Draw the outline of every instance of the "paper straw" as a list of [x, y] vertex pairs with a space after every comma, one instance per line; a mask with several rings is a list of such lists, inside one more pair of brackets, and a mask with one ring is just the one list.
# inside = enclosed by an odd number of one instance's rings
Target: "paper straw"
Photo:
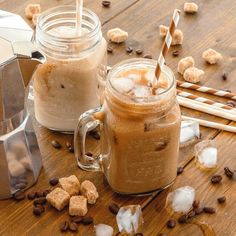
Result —
[[83, 6], [83, 0], [77, 0], [76, 3], [76, 35], [79, 36], [82, 34], [82, 22]]
[[185, 120], [190, 120], [198, 122], [201, 126], [212, 128], [218, 129], [221, 130], [230, 132], [235, 133], [236, 133], [236, 127], [228, 125], [222, 124], [216, 122], [212, 122], [210, 121], [197, 118], [190, 117], [188, 116], [183, 116], [182, 114], [182, 119]]
[[177, 89], [177, 94], [182, 97], [184, 97], [200, 102], [205, 103], [209, 105], [216, 106], [214, 107], [219, 107], [224, 109], [234, 111], [236, 115], [236, 109], [230, 106], [228, 106], [224, 104], [217, 102], [214, 101], [206, 98], [194, 95], [194, 94], [183, 91]]
[[202, 86], [201, 86], [187, 82], [185, 82], [177, 80], [177, 86], [184, 88], [190, 89], [202, 92], [213, 95], [222, 97], [229, 98], [233, 100], [236, 100], [236, 94], [222, 90], [218, 90], [213, 88]]
[[221, 108], [211, 106], [211, 105], [206, 104], [198, 102], [197, 101], [186, 98], [179, 96], [177, 96], [178, 103], [182, 106], [199, 111], [216, 116], [224, 118], [229, 120], [236, 121], [236, 115], [231, 113], [230, 112], [230, 111], [225, 110]]
[[172, 18], [171, 23], [165, 38], [160, 55], [159, 56], [158, 61], [155, 72], [155, 77], [154, 77], [152, 85], [154, 86], [156, 82], [156, 80], [158, 81], [160, 74], [163, 69], [163, 66], [165, 62], [165, 58], [168, 51], [170, 47], [174, 33], [179, 21], [180, 16], [180, 10], [176, 9], [175, 8]]

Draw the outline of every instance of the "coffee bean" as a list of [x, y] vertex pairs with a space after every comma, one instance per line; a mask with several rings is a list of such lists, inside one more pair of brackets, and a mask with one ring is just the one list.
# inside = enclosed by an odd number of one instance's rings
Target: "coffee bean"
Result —
[[63, 90], [64, 88], [66, 87], [62, 84], [60, 85]]
[[160, 151], [166, 148], [167, 144], [167, 142], [165, 141], [161, 141], [157, 143], [155, 149], [155, 151]]
[[36, 198], [36, 191], [31, 191], [27, 194], [27, 198], [30, 200], [32, 200]]
[[203, 213], [203, 208], [201, 207], [197, 207], [199, 208], [194, 209], [196, 215], [199, 215]]
[[215, 208], [211, 207], [204, 207], [203, 210], [204, 212], [210, 214], [214, 214], [216, 212]]
[[174, 57], [178, 57], [179, 56], [179, 52], [180, 51], [176, 50], [172, 52], [172, 54]]
[[21, 201], [21, 200], [25, 199], [25, 193], [21, 190], [17, 191], [14, 195], [13, 193], [13, 199], [17, 201]]
[[88, 152], [84, 155], [90, 156], [88, 157], [93, 157], [93, 153], [92, 152]]
[[90, 131], [89, 133], [91, 136], [92, 137], [96, 140], [100, 140], [100, 133], [99, 135], [98, 131], [94, 130], [96, 131]]
[[222, 180], [222, 176], [220, 175], [214, 175], [213, 177], [212, 175], [211, 181], [213, 184], [217, 184], [221, 182]]
[[139, 55], [143, 54], [143, 50], [139, 48], [140, 49], [136, 49], [136, 51], [135, 51], [137, 55]]
[[87, 225], [94, 223], [93, 222], [93, 218], [89, 216], [85, 217], [82, 219], [82, 224]]
[[43, 192], [44, 197], [45, 197], [52, 191], [49, 189], [45, 190]]
[[83, 218], [82, 216], [75, 216], [73, 217], [72, 217], [71, 221], [78, 224], [82, 222]]
[[194, 200], [193, 205], [192, 203], [193, 208], [198, 208], [200, 203], [200, 201], [198, 200]]
[[44, 197], [44, 191], [43, 190], [39, 190], [37, 191], [36, 192], [36, 196], [37, 198]]
[[56, 140], [53, 140], [51, 143], [54, 148], [59, 149], [63, 146]]
[[187, 214], [189, 219], [193, 218], [196, 214], [194, 210], [192, 210], [187, 213], [189, 214]]
[[78, 225], [75, 223], [74, 222], [70, 222], [69, 225], [69, 230], [73, 232], [77, 232], [78, 230]]
[[37, 216], [40, 216], [42, 213], [42, 211], [40, 207], [34, 207], [33, 210], [33, 214]]
[[107, 48], [107, 52], [109, 53], [113, 53], [113, 48], [109, 46]]
[[55, 186], [59, 183], [59, 179], [57, 177], [53, 177], [55, 178], [50, 179], [49, 183], [51, 186]]
[[183, 173], [184, 169], [183, 167], [178, 167], [177, 170], [177, 175], [179, 175]]
[[233, 177], [234, 173], [235, 172], [231, 171], [228, 167], [224, 167], [224, 172], [227, 177], [231, 179]]
[[147, 59], [152, 59], [153, 58], [152, 55], [148, 54], [143, 57]]
[[102, 2], [103, 7], [109, 8], [111, 4], [111, 2], [106, 0], [105, 2], [105, 0], [103, 1]]
[[166, 226], [169, 228], [174, 228], [176, 225], [176, 221], [173, 219], [171, 219], [167, 221]]
[[39, 205], [45, 205], [47, 201], [45, 197], [40, 197], [35, 199], [33, 204], [36, 206]]
[[222, 75], [222, 78], [224, 81], [227, 80], [228, 75], [227, 74], [225, 71]]
[[74, 153], [74, 148], [72, 143], [68, 141], [66, 143], [66, 147], [68, 148], [69, 152]]
[[27, 184], [23, 183], [19, 183], [15, 185], [15, 189], [21, 189], [21, 190], [26, 188], [27, 186]]
[[133, 52], [133, 48], [130, 46], [129, 45], [126, 49], [127, 54], [128, 53], [132, 53]]
[[178, 222], [181, 224], [183, 224], [187, 222], [188, 218], [189, 217], [185, 214], [183, 215], [178, 218]]
[[114, 214], [114, 215], [118, 215], [117, 214], [120, 208], [116, 203], [111, 203], [109, 206], [109, 208], [110, 212]]
[[41, 209], [42, 213], [45, 212], [45, 207], [42, 205], [38, 205], [35, 207], [39, 207], [37, 208]]
[[218, 203], [221, 204], [225, 203], [226, 199], [226, 197], [224, 196], [217, 198]]
[[69, 222], [67, 221], [65, 221], [61, 223], [60, 228], [61, 233], [62, 232], [66, 232], [68, 230], [69, 226]]

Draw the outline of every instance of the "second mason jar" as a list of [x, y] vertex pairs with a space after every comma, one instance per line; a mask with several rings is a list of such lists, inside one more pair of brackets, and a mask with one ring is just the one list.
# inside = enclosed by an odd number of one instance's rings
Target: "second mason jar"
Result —
[[[110, 71], [108, 75], [104, 98], [104, 102], [102, 108], [92, 109], [81, 115], [75, 134], [75, 154], [78, 161], [78, 165], [84, 170], [103, 171], [112, 189], [116, 192], [123, 194], [146, 194], [156, 190], [165, 188], [172, 184], [176, 177], [177, 173], [177, 165], [179, 149], [179, 141], [181, 117], [179, 105], [176, 100], [176, 85], [174, 76], [171, 70], [165, 65], [157, 83], [155, 76], [155, 69], [157, 62], [153, 60], [137, 58], [124, 61], [114, 66]], [[97, 125], [100, 125], [101, 135], [101, 153], [98, 157], [86, 155], [85, 144], [86, 136], [86, 132]], [[156, 83], [157, 87], [151, 85]]]
[[38, 122], [42, 125], [50, 129], [65, 132], [73, 132], [76, 126], [78, 116], [88, 109], [98, 107], [101, 102], [106, 73], [107, 59], [106, 50], [107, 44], [102, 35], [100, 22], [98, 17], [91, 11], [87, 9], [83, 9], [82, 26], [82, 33], [80, 36], [76, 34], [76, 16], [75, 7], [71, 6], [61, 6], [48, 10], [40, 15], [36, 29], [36, 42], [40, 50], [46, 57], [46, 62], [38, 67], [33, 78], [34, 80], [33, 85], [35, 108], [35, 115]]

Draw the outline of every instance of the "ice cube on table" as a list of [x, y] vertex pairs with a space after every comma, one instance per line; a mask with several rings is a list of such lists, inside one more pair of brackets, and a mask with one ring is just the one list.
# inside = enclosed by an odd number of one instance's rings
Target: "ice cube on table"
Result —
[[121, 232], [131, 234], [138, 233], [142, 233], [142, 227], [144, 222], [143, 220], [141, 206], [139, 205], [130, 205], [122, 207], [121, 207], [119, 211], [116, 216], [117, 226], [118, 224], [119, 232]]
[[118, 78], [113, 78], [111, 82], [113, 87], [119, 92], [122, 93], [127, 93], [133, 89], [134, 87], [134, 82], [129, 78], [125, 78], [122, 77]]
[[200, 167], [205, 168], [215, 168], [217, 165], [217, 154], [218, 152], [216, 147], [215, 146], [215, 142], [212, 140], [205, 140], [195, 145], [195, 154], [197, 162], [197, 165], [198, 163]]
[[113, 231], [114, 231], [112, 227], [108, 225], [104, 224], [99, 224], [94, 226], [95, 228], [95, 230], [96, 236], [111, 236], [113, 235]]
[[200, 138], [200, 132], [199, 123], [195, 121], [187, 120], [183, 120], [181, 123], [180, 140], [180, 144], [183, 145], [187, 143], [188, 142], [190, 142]]
[[190, 211], [188, 210], [191, 210], [193, 203], [195, 199], [195, 189], [189, 186], [183, 186], [185, 187], [181, 187], [168, 194], [166, 201], [166, 206], [171, 208], [174, 212], [181, 213], [186, 213]]
[[150, 88], [146, 86], [135, 86], [135, 88], [133, 90], [134, 94], [137, 98], [141, 98], [150, 96], [151, 94]]

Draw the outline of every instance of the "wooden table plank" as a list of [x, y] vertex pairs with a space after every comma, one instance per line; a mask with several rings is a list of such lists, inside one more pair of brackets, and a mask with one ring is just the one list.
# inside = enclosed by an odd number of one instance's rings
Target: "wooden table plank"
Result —
[[[205, 69], [207, 78], [202, 82], [217, 88], [229, 88], [236, 92], [236, 86], [233, 80], [236, 74], [235, 65], [236, 51], [235, 36], [232, 32], [235, 24], [235, 3], [229, 0], [222, 1], [218, 0], [198, 0], [200, 11], [197, 16], [181, 16], [180, 28], [184, 31], [185, 39], [182, 47], [173, 47], [171, 51], [179, 49], [181, 57], [191, 55], [195, 58], [197, 66]], [[35, 189], [43, 189], [48, 187], [48, 181], [51, 177], [72, 174], [76, 174], [81, 180], [88, 179], [92, 180], [98, 188], [100, 195], [98, 203], [90, 208], [89, 212], [94, 218], [96, 223], [106, 223], [115, 227], [115, 217], [106, 209], [109, 202], [114, 201], [122, 205], [133, 203], [139, 203], [144, 207], [145, 227], [145, 236], [156, 236], [164, 226], [165, 221], [168, 217], [163, 207], [166, 191], [161, 194], [156, 198], [152, 197], [137, 198], [129, 197], [123, 197], [113, 193], [100, 173], [90, 173], [79, 170], [76, 165], [73, 155], [64, 148], [59, 151], [52, 148], [50, 143], [51, 139], [57, 139], [64, 144], [73, 137], [47, 131], [36, 124], [36, 129], [43, 158], [44, 168]], [[89, 0], [84, 3], [99, 15], [103, 24], [104, 36], [108, 29], [119, 26], [129, 32], [129, 39], [124, 45], [114, 45], [114, 54], [109, 56], [109, 64], [113, 65], [121, 60], [137, 56], [135, 54], [127, 55], [125, 49], [127, 45], [131, 45], [135, 48], [142, 44], [145, 54], [150, 53], [157, 58], [162, 42], [158, 33], [158, 24], [168, 24], [171, 15], [174, 8], [181, 8], [185, 0], [171, 1], [152, 0], [112, 1], [112, 9], [103, 9], [100, 5], [100, 1]], [[0, 221], [2, 225], [0, 229], [0, 235], [22, 235], [27, 231], [26, 235], [59, 235], [58, 224], [69, 216], [66, 209], [60, 214], [50, 207], [44, 215], [39, 219], [32, 216], [32, 207], [30, 202], [26, 201], [16, 203], [11, 200], [0, 201]], [[22, 14], [25, 6], [32, 2], [41, 2], [43, 10], [58, 4], [74, 2], [70, 0], [57, 0], [21, 1], [12, 6], [12, 0], [0, 1], [1, 9], [10, 10]], [[205, 183], [207, 176], [199, 174], [192, 162], [186, 168], [184, 174], [178, 177], [174, 187], [186, 184], [192, 185], [200, 175], [203, 186], [197, 186], [199, 192], [206, 190], [209, 186]], [[218, 66], [207, 66], [201, 58], [202, 51], [213, 46], [224, 54], [224, 62]], [[235, 141], [234, 135], [230, 139], [228, 134], [220, 134], [218, 142], [221, 143], [221, 153], [226, 153]], [[186, 109], [182, 109], [184, 114], [194, 114], [195, 116], [224, 123], [229, 121]], [[176, 68], [179, 58], [172, 58], [171, 52], [167, 58], [168, 65], [173, 69], [177, 78], [182, 79], [176, 72]], [[192, 148], [182, 152], [179, 163], [183, 165], [192, 157]], [[214, 138], [219, 131], [203, 128], [202, 132], [203, 138]], [[85, 227], [81, 226], [78, 235], [92, 235], [93, 227]], [[89, 139], [89, 146], [92, 152], [98, 149], [97, 144], [94, 140]], [[226, 70], [229, 76], [227, 81], [221, 81], [221, 73]], [[197, 230], [191, 226], [186, 229], [187, 235], [193, 235]], [[200, 198], [210, 204], [213, 197], [209, 199], [204, 195]], [[230, 146], [223, 144], [224, 138], [232, 140]], [[171, 235], [182, 232], [182, 228], [178, 227]], [[233, 232], [233, 221], [229, 222], [229, 228]], [[208, 217], [206, 220], [210, 223], [216, 219]], [[233, 213], [233, 207], [228, 214], [232, 219]], [[229, 188], [229, 195], [233, 193]], [[224, 212], [220, 211], [221, 218]], [[27, 219], [21, 222], [22, 218]]]

